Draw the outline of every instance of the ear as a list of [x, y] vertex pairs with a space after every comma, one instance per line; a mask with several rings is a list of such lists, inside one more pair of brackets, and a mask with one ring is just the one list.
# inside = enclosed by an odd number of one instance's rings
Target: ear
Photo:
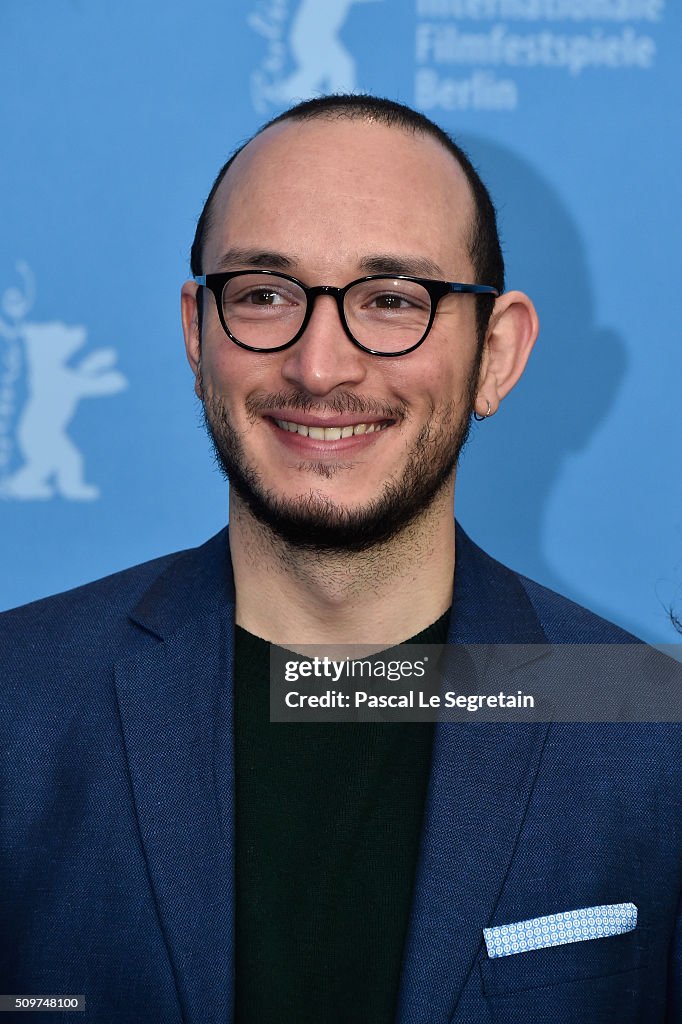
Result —
[[485, 339], [475, 407], [480, 416], [492, 415], [496, 412], [502, 399], [510, 392], [522, 375], [539, 331], [539, 321], [534, 305], [528, 296], [518, 290], [505, 293], [496, 300], [490, 320]]
[[199, 329], [198, 304], [199, 298], [199, 285], [193, 281], [186, 281], [183, 285], [181, 291], [181, 313], [186, 355], [195, 378], [195, 391], [199, 399], [203, 398], [200, 381], [201, 375], [201, 341]]

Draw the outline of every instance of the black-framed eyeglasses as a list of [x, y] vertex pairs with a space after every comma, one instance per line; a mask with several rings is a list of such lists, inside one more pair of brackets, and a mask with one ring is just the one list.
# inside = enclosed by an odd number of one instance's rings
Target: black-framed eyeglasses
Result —
[[242, 348], [256, 352], [279, 352], [295, 344], [306, 330], [318, 295], [329, 295], [335, 299], [343, 328], [350, 341], [367, 353], [378, 356], [401, 356], [413, 351], [425, 340], [433, 324], [438, 304], [446, 295], [453, 293], [498, 296], [500, 292], [492, 286], [439, 281], [399, 275], [371, 275], [353, 281], [343, 287], [324, 285], [308, 287], [294, 277], [266, 270], [240, 270], [196, 276], [194, 280], [214, 294], [221, 324], [228, 337]]

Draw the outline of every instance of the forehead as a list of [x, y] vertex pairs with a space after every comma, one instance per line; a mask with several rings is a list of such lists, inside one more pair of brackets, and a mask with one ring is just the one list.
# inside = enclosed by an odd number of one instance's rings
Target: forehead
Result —
[[433, 137], [366, 120], [320, 119], [304, 122], [281, 122], [259, 135], [238, 155], [214, 197], [204, 262], [211, 271], [224, 252], [234, 248], [264, 249], [294, 255], [294, 262], [315, 261], [320, 270], [348, 269], [366, 254], [386, 252], [423, 257], [437, 264], [449, 276], [469, 269], [469, 244], [474, 202], [465, 174], [454, 157]]

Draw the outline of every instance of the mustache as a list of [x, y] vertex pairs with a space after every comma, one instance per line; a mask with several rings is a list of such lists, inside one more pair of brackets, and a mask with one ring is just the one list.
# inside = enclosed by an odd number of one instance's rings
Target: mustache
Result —
[[363, 414], [398, 421], [404, 420], [407, 415], [407, 407], [405, 403], [391, 404], [371, 397], [358, 395], [353, 392], [340, 389], [325, 400], [314, 399], [307, 393], [293, 389], [262, 395], [253, 395], [246, 399], [245, 405], [248, 416], [254, 420], [263, 413], [268, 413], [271, 409], [299, 411], [308, 413]]

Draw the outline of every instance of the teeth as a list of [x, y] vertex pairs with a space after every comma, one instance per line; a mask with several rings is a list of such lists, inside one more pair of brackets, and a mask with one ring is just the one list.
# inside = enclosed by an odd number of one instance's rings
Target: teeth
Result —
[[324, 441], [332, 441], [356, 435], [377, 432], [384, 429], [388, 426], [388, 422], [350, 425], [342, 427], [329, 427], [307, 426], [290, 421], [274, 420], [281, 429], [317, 440]]

